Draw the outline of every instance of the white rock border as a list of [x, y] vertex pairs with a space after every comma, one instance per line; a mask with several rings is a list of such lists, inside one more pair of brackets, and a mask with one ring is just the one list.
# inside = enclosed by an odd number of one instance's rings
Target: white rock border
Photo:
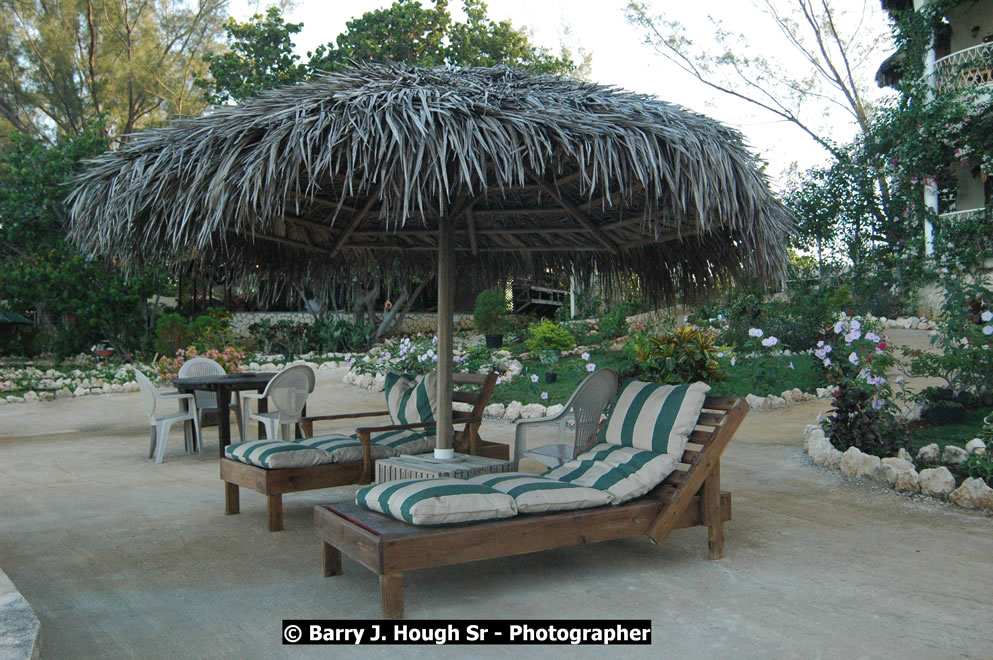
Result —
[[[993, 510], [993, 490], [982, 479], [968, 478], [956, 489], [953, 474], [943, 465], [922, 470], [918, 473], [908, 453], [902, 448], [897, 457], [881, 458], [863, 453], [853, 446], [843, 453], [832, 446], [821, 427], [815, 424], [805, 426], [804, 435], [805, 450], [815, 465], [837, 469], [847, 476], [858, 479], [867, 479], [890, 487], [901, 493], [921, 494], [949, 501], [963, 508]], [[986, 446], [981, 439], [976, 438], [968, 442], [966, 450], [949, 444], [941, 456], [942, 463], [953, 464], [960, 462], [963, 456], [985, 454]], [[922, 448], [918, 454], [933, 460], [938, 458], [939, 450], [935, 443]]]

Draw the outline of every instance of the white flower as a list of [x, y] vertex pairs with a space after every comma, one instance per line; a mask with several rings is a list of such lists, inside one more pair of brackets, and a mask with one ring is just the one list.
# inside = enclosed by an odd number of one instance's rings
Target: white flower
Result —
[[841, 321], [837, 321], [833, 328], [835, 334], [839, 334], [844, 330], [845, 326], [844, 322]]
[[984, 322], [988, 322], [992, 320], [993, 320], [993, 312], [986, 310], [988, 311], [984, 311], [981, 315], [981, 320]]
[[859, 359], [858, 355], [854, 352], [853, 352], [849, 354], [848, 360], [854, 365], [858, 365], [859, 363]]
[[762, 337], [764, 333], [762, 329], [758, 328], [750, 328], [748, 332], [750, 337]]
[[818, 340], [817, 347], [819, 348], [823, 347], [825, 345], [823, 340], [819, 341]]
[[497, 377], [495, 384], [500, 385], [498, 384], [502, 384], [502, 377]]
[[762, 340], [762, 345], [767, 348], [774, 346], [778, 343], [778, 339], [774, 336], [770, 336]]
[[532, 374], [530, 377], [532, 383], [537, 383], [539, 379], [537, 375], [536, 374]]
[[593, 363], [588, 363], [586, 366], [586, 370], [590, 373], [594, 372], [596, 369], [596, 365]]
[[872, 402], [872, 406], [875, 410], [879, 410], [884, 406], [884, 402], [882, 400], [878, 399], [874, 399]]
[[718, 352], [717, 356], [718, 358], [722, 358], [724, 357], [724, 353], [722, 352]]
[[543, 392], [542, 392], [540, 396], [542, 400], [547, 400], [549, 395], [548, 395], [547, 391]]
[[850, 344], [854, 341], [858, 340], [861, 336], [861, 332], [856, 329], [852, 329], [849, 333], [845, 335], [845, 341]]
[[853, 319], [850, 323], [850, 329], [854, 331], [856, 330], [860, 330], [861, 326], [861, 322], [856, 319]]
[[581, 357], [581, 359], [585, 361], [589, 361], [591, 355], [587, 352], [583, 352], [580, 357]]
[[881, 338], [875, 333], [871, 331], [865, 334], [865, 339], [872, 342], [877, 343], [881, 341]]
[[791, 361], [788, 366], [791, 369], [795, 369], [793, 362]]
[[344, 356], [344, 360], [347, 361], [348, 361], [352, 360], [352, 356], [351, 353], [346, 353]]
[[730, 361], [731, 366], [735, 366], [736, 362], [736, 358], [734, 357], [732, 357]]
[[817, 422], [821, 422], [824, 418], [824, 417], [823, 413], [818, 413], [816, 420]]
[[989, 336], [989, 335], [993, 335], [993, 326], [989, 325], [983, 327], [983, 334]]
[[832, 363], [831, 359], [829, 358], [824, 358], [823, 363], [824, 367], [829, 367]]

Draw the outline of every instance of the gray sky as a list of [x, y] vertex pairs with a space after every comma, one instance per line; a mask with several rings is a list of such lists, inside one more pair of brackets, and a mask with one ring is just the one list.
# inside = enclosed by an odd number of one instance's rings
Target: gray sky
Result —
[[[716, 118], [743, 131], [752, 149], [769, 162], [768, 172], [777, 186], [793, 161], [802, 169], [825, 162], [826, 153], [800, 130], [745, 103], [707, 89], [643, 43], [641, 31], [627, 22], [623, 12], [627, 0], [488, 0], [489, 18], [496, 20], [510, 19], [516, 27], [526, 27], [531, 33], [533, 43], [557, 51], [564, 41], [573, 51], [582, 48], [592, 54], [592, 78], [595, 82], [614, 85], [634, 92], [647, 93]], [[712, 30], [706, 13], [720, 17], [726, 29], [745, 31], [754, 49], [766, 57], [782, 59], [785, 68], [801, 64], [768, 20], [742, 0], [714, 0], [694, 3], [654, 0], [655, 9], [662, 8], [688, 28], [688, 33], [706, 41]], [[345, 29], [345, 22], [368, 11], [392, 5], [392, 0], [298, 0], [286, 16], [289, 21], [303, 23], [303, 30], [295, 37], [300, 54], [332, 40]], [[833, 139], [847, 143], [855, 134], [855, 126], [839, 109], [813, 102], [803, 111], [823, 122]], [[869, 0], [867, 13], [858, 34], [887, 32], [886, 20], [877, 0]], [[230, 0], [231, 15], [244, 21], [258, 8], [272, 3], [250, 0]], [[888, 53], [882, 49], [867, 60], [864, 73], [870, 77]], [[863, 0], [840, 0], [841, 7], [862, 11]], [[462, 16], [460, 0], [450, 0], [449, 8], [457, 18]], [[869, 87], [875, 96], [880, 94], [873, 83]]]

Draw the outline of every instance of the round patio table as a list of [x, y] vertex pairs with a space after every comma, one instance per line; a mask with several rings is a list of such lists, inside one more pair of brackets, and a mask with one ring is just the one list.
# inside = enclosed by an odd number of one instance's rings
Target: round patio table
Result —
[[[198, 390], [215, 392], [217, 396], [219, 451], [219, 456], [223, 458], [225, 447], [231, 443], [230, 416], [230, 392], [254, 390], [261, 393], [269, 382], [276, 374], [275, 372], [246, 372], [174, 379], [172, 383], [181, 393], [191, 393]], [[267, 412], [267, 400], [260, 399], [258, 405], [259, 412]], [[242, 420], [242, 424], [247, 424], [248, 420]]]

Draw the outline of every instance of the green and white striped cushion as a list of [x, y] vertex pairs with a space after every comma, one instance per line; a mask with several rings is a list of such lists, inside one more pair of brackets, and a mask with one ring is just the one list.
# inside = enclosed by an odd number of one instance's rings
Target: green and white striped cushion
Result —
[[385, 376], [385, 391], [387, 407], [394, 425], [402, 425], [435, 421], [434, 415], [437, 408], [437, 373], [435, 372], [413, 378], [408, 375], [390, 372]]
[[518, 513], [513, 497], [492, 488], [458, 479], [443, 478], [439, 479], [421, 479], [387, 482], [360, 488], [356, 494], [356, 504], [383, 513], [405, 522], [418, 525], [439, 525], [513, 517]]
[[537, 513], [541, 512], [583, 509], [611, 504], [612, 497], [610, 492], [546, 478], [532, 474], [515, 472], [511, 473], [488, 474], [467, 478], [468, 482], [488, 486], [513, 497], [520, 513]]
[[705, 396], [711, 387], [701, 382], [677, 386], [642, 382], [629, 379], [624, 383], [610, 416], [597, 438], [597, 442], [632, 447], [659, 453], [668, 453], [680, 459], [702, 409]]
[[295, 443], [276, 440], [259, 440], [248, 442], [238, 443], [230, 445], [225, 448], [225, 456], [230, 459], [268, 469], [293, 468], [307, 467], [334, 462], [331, 455], [321, 449], [303, 446]]
[[[436, 443], [435, 436], [414, 430], [397, 430], [375, 433], [371, 435], [370, 451], [371, 459], [375, 460], [399, 455], [425, 453], [432, 449]], [[343, 463], [359, 461], [363, 459], [362, 447], [357, 435], [326, 434], [309, 438], [295, 439], [294, 443], [323, 450], [331, 454], [335, 463]]]
[[371, 437], [371, 444], [381, 446], [390, 448], [397, 455], [418, 454], [428, 452], [436, 446], [435, 430], [431, 428], [426, 431], [415, 429], [396, 430], [373, 433]]
[[673, 455], [608, 444], [599, 444], [563, 465], [543, 474], [544, 478], [585, 486], [610, 493], [614, 505], [643, 495], [660, 483], [677, 467], [678, 463]]
[[[294, 440], [295, 444], [319, 449], [328, 453], [332, 458], [334, 463], [349, 463], [363, 460], [363, 452], [361, 443], [356, 437], [337, 434], [329, 434]], [[389, 447], [372, 443], [370, 450], [371, 460], [376, 460], [395, 456], [396, 452]]]

